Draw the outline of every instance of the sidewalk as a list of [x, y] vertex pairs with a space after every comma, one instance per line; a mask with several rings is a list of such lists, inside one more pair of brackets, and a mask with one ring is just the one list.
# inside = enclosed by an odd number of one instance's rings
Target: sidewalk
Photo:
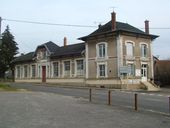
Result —
[[107, 88], [92, 87], [82, 86], [76, 86], [72, 85], [74, 86], [68, 85], [62, 85], [50, 84], [46, 83], [42, 84], [44, 83], [38, 83], [40, 84], [36, 84], [34, 85], [46, 86], [50, 86], [54, 87], [57, 86], [55, 87], [68, 88], [83, 89], [89, 89], [90, 88], [98, 90], [110, 90], [117, 91], [132, 92], [145, 93], [150, 94], [148, 93], [161, 95], [170, 96], [170, 88], [161, 88], [160, 91], [149, 91], [140, 89], [134, 90], [119, 89]]
[[[84, 86], [77, 86], [71, 85], [73, 86], [69, 85], [61, 85], [57, 84], [41, 83], [31, 83], [32, 85], [39, 86], [43, 86], [54, 87], [63, 88], [78, 89], [87, 89], [85, 90], [92, 88], [90, 89], [101, 90], [106, 90], [119, 91], [129, 93], [138, 93], [145, 94], [156, 95], [161, 96], [170, 97], [170, 88], [161, 88], [161, 90], [156, 92], [154, 91], [149, 91], [140, 89], [134, 90], [119, 89], [105, 88], [90, 87]], [[21, 84], [23, 83], [18, 83]], [[24, 82], [23, 84], [25, 84]]]

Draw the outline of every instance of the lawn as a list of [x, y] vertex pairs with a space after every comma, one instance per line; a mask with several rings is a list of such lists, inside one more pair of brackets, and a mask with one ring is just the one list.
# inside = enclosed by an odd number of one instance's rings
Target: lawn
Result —
[[4, 91], [17, 91], [17, 89], [12, 87], [8, 84], [4, 83], [0, 83], [0, 92], [1, 90]]

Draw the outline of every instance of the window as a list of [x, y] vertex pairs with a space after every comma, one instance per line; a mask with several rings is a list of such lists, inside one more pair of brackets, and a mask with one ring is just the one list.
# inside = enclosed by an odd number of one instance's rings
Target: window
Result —
[[50, 79], [50, 67], [51, 66], [47, 65], [47, 75], [46, 73], [48, 79], [49, 77]]
[[82, 60], [76, 60], [77, 68], [77, 76], [83, 76], [84, 74], [84, 63], [83, 65], [84, 61]]
[[101, 77], [105, 77], [106, 73], [105, 75], [105, 64], [101, 64], [100, 66], [99, 64], [99, 76]]
[[39, 64], [38, 69], [38, 77], [41, 78], [41, 66]]
[[133, 64], [128, 64], [128, 66], [130, 70], [129, 76], [130, 75], [131, 76], [135, 76], [135, 65]]
[[104, 63], [98, 63], [97, 66], [97, 78], [102, 78], [107, 77], [107, 63], [106, 62]]
[[147, 45], [146, 44], [142, 44], [141, 47], [141, 57], [147, 57]]
[[45, 50], [43, 51], [42, 51], [41, 55], [42, 53], [42, 59], [46, 59], [47, 58], [47, 54]]
[[20, 70], [20, 77], [23, 78], [23, 72], [24, 70], [22, 65], [20, 68], [21, 72]]
[[54, 62], [53, 65], [53, 75], [54, 77], [58, 77], [59, 75], [59, 63], [58, 62]]
[[100, 58], [106, 58], [107, 56], [107, 43], [103, 42], [104, 43], [100, 43], [96, 45], [97, 57]]
[[32, 65], [32, 77], [35, 78], [36, 74], [36, 66], [34, 65]]
[[65, 61], [64, 64], [64, 76], [70, 76], [70, 61]]
[[20, 66], [17, 66], [17, 78], [20, 78]]
[[99, 44], [99, 57], [105, 57], [105, 44]]
[[127, 56], [133, 56], [133, 43], [129, 42], [127, 43], [126, 44], [126, 52]]
[[28, 70], [28, 66], [26, 64], [24, 67], [24, 78], [27, 78]]
[[37, 59], [39, 60], [43, 59], [41, 60], [47, 59], [47, 53], [46, 49], [40, 49], [37, 53]]

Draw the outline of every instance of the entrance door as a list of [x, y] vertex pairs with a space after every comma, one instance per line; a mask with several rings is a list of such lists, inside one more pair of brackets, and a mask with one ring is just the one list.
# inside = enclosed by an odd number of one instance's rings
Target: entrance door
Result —
[[46, 82], [46, 66], [42, 66], [42, 82]]
[[141, 72], [142, 80], [143, 81], [147, 81], [147, 75], [148, 73], [147, 68], [147, 64], [142, 64]]

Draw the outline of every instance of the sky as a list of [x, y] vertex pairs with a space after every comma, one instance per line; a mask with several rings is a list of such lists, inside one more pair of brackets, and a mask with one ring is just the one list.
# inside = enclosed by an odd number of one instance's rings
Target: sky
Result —
[[150, 21], [150, 28], [168, 28], [166, 29], [150, 29], [150, 33], [156, 35], [161, 36], [153, 42], [153, 52], [155, 56], [159, 57], [159, 59], [170, 59], [170, 6], [170, 0], [0, 0], [0, 16], [3, 19], [9, 19], [31, 21], [47, 23], [79, 25], [92, 26], [97, 26], [95, 27], [74, 27], [50, 25], [30, 24], [15, 22], [4, 20], [2, 22], [2, 27], [1, 31], [3, 32], [8, 24], [9, 25], [11, 33], [15, 36], [15, 40], [18, 44], [20, 54], [21, 53], [27, 53], [35, 50], [38, 45], [45, 43], [49, 41], [52, 41], [58, 45], [63, 47], [63, 38], [67, 36], [68, 44], [72, 44], [81, 42], [83, 41], [77, 40], [77, 38], [88, 35], [96, 29], [99, 23], [104, 24], [111, 20], [111, 12], [114, 10], [116, 12], [117, 20], [118, 21], [127, 23], [139, 28], [144, 28], [144, 22], [146, 19]]

